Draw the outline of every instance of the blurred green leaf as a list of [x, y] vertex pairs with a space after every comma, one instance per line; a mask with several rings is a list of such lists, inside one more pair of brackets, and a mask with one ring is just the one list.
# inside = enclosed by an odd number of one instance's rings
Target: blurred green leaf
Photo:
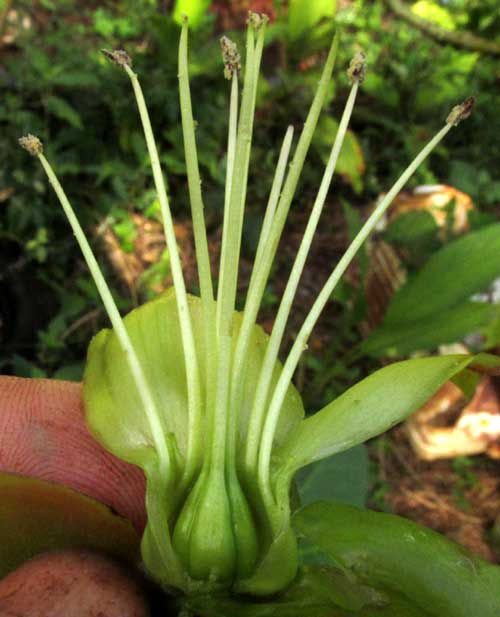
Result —
[[131, 253], [134, 249], [134, 244], [137, 234], [137, 229], [132, 218], [130, 216], [126, 216], [121, 220], [113, 224], [112, 228], [120, 243], [121, 248], [126, 252]]
[[445, 8], [429, 0], [419, 0], [412, 5], [412, 11], [422, 18], [435, 23], [446, 29], [452, 30], [455, 29], [455, 22], [452, 13]]
[[407, 282], [395, 295], [389, 307], [383, 325], [409, 324], [427, 318], [431, 320], [443, 312], [470, 298], [474, 293], [484, 290], [500, 273], [500, 223], [480, 229], [452, 242], [430, 257], [418, 274]]
[[51, 376], [52, 379], [56, 379], [60, 380], [80, 382], [83, 378], [84, 366], [82, 362], [75, 364], [67, 365], [60, 368]]
[[72, 68], [68, 69], [61, 67], [61, 69], [53, 74], [50, 79], [51, 83], [55, 86], [60, 86], [70, 88], [82, 88], [97, 87], [101, 84], [95, 73], [88, 71], [76, 70]]
[[334, 18], [336, 10], [336, 0], [314, 0], [314, 3], [309, 0], [289, 0], [288, 7], [288, 28], [290, 39], [296, 39], [300, 37], [308, 30], [318, 23], [323, 17]]
[[[349, 129], [346, 134], [338, 160], [336, 170], [345, 180], [351, 184], [355, 191], [359, 193], [362, 189], [363, 185], [362, 178], [366, 166], [361, 147], [354, 133]], [[318, 123], [318, 127], [313, 138], [313, 143], [325, 164], [328, 160], [330, 154], [331, 148], [338, 130], [338, 122], [330, 116], [322, 116]]]
[[173, 18], [178, 24], [182, 24], [183, 15], [187, 15], [191, 27], [195, 29], [201, 24], [205, 16], [210, 5], [210, 0], [176, 0], [173, 12]]
[[55, 96], [49, 96], [43, 101], [47, 110], [56, 117], [67, 122], [75, 128], [82, 129], [83, 125], [80, 115], [73, 107], [62, 98]]
[[487, 303], [473, 302], [464, 302], [454, 307], [441, 310], [431, 317], [427, 317], [416, 321], [396, 323], [384, 321], [382, 325], [371, 333], [361, 344], [360, 349], [365, 354], [376, 356], [403, 357], [420, 350], [434, 350], [440, 345], [461, 341], [470, 333], [484, 331], [494, 319], [498, 311], [495, 306]]
[[390, 244], [396, 247], [403, 249], [410, 254], [410, 259], [415, 262], [420, 256], [420, 261], [441, 246], [438, 236], [439, 228], [436, 223], [434, 218], [430, 212], [426, 211], [410, 211], [401, 214], [393, 219], [389, 224], [383, 234], [383, 239]]

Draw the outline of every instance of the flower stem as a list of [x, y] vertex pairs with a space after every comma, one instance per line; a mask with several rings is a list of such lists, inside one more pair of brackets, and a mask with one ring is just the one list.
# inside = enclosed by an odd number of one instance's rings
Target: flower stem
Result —
[[66, 215], [97, 288], [116, 335], [125, 355], [149, 423], [155, 448], [158, 454], [163, 473], [168, 472], [171, 462], [167, 444], [160, 419], [160, 416], [139, 360], [120, 314], [95, 257], [70, 203], [50, 164], [42, 153], [38, 153], [38, 157]]
[[276, 429], [282, 405], [287, 391], [300, 358], [307, 346], [307, 342], [314, 327], [337, 284], [359, 249], [390, 204], [419, 166], [451, 129], [452, 124], [446, 124], [428, 143], [406, 169], [375, 209], [363, 226], [331, 274], [306, 318], [297, 336], [285, 363], [272, 397], [263, 430], [259, 456], [259, 484], [263, 492], [267, 495], [271, 494], [270, 479], [270, 457]]
[[184, 482], [188, 483], [198, 468], [202, 457], [201, 422], [201, 399], [199, 370], [193, 332], [186, 291], [169, 203], [156, 145], [147, 108], [138, 78], [129, 65], [125, 63], [124, 68], [131, 81], [143, 127], [162, 215], [165, 237], [169, 253], [180, 323], [185, 362], [187, 385], [189, 414], [188, 427], [188, 448], [184, 473]]
[[261, 433], [265, 417], [267, 401], [274, 369], [293, 301], [298, 285], [328, 193], [354, 105], [359, 85], [359, 80], [355, 79], [350, 92], [316, 198], [296, 257], [279, 308], [268, 344], [260, 373], [249, 424], [247, 444], [246, 465], [248, 469], [254, 469], [257, 465]]

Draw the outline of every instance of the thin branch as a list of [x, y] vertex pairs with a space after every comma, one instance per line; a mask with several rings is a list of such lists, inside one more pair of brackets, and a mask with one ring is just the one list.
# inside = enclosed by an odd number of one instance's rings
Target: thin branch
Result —
[[500, 55], [500, 43], [480, 37], [469, 31], [464, 30], [456, 31], [447, 30], [415, 14], [405, 2], [401, 0], [383, 0], [387, 7], [399, 17], [420, 30], [425, 34], [440, 43], [449, 44], [459, 48], [477, 52], [495, 55]]

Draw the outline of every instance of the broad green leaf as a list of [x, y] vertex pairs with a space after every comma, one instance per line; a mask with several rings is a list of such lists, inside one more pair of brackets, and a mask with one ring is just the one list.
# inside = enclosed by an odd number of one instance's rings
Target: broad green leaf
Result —
[[471, 233], [449, 244], [430, 257], [418, 274], [396, 293], [389, 307], [383, 325], [407, 324], [428, 318], [432, 319], [446, 309], [451, 308], [468, 299], [476, 292], [484, 290], [500, 273], [500, 224], [493, 224]]
[[387, 430], [401, 421], [422, 405], [446, 382], [470, 366], [480, 371], [482, 365], [500, 366], [500, 359], [486, 354], [479, 354], [475, 356], [459, 355], [414, 359], [392, 364], [377, 371], [354, 386], [320, 411], [301, 422], [276, 454], [279, 459], [277, 475], [291, 473], [308, 464], [355, 446]]
[[289, 34], [292, 39], [298, 38], [320, 21], [324, 17], [334, 18], [336, 9], [336, 0], [315, 0], [312, 2], [309, 0], [289, 0], [288, 7], [288, 24]]
[[314, 463], [297, 472], [296, 480], [301, 504], [305, 506], [316, 501], [330, 501], [344, 503], [357, 506], [364, 507], [368, 491], [368, 470], [369, 462], [365, 445], [359, 445], [346, 451]]
[[0, 481], [0, 579], [30, 558], [45, 551], [74, 547], [84, 547], [104, 552], [111, 556], [133, 562], [139, 557], [139, 539], [131, 523], [111, 512], [109, 508], [69, 488], [45, 481], [9, 474], [1, 473]]
[[381, 589], [388, 589], [402, 594], [427, 614], [439, 617], [497, 617], [500, 613], [500, 568], [484, 561], [439, 534], [407, 520], [393, 515], [359, 510], [353, 507], [339, 504], [318, 503], [306, 507], [294, 515], [293, 523], [297, 533], [327, 552], [342, 567], [346, 574], [359, 582]]
[[49, 96], [44, 100], [46, 109], [57, 118], [65, 121], [75, 128], [83, 129], [83, 124], [79, 114], [73, 107], [62, 98], [55, 96]]
[[278, 596], [268, 601], [253, 602], [250, 597], [219, 597], [215, 595], [184, 598], [181, 605], [186, 611], [203, 617], [288, 617], [429, 617], [428, 613], [424, 612], [403, 596], [391, 590], [380, 591], [354, 580], [352, 576], [346, 576], [339, 568], [322, 566], [308, 566], [301, 569], [297, 577], [290, 587]]
[[404, 249], [406, 255], [408, 253], [412, 263], [421, 265], [428, 256], [440, 248], [441, 243], [438, 237], [439, 228], [432, 214], [427, 211], [421, 210], [419, 211], [411, 211], [403, 213], [390, 222], [383, 234], [383, 239], [391, 245]]
[[496, 304], [495, 310], [495, 314], [494, 318], [488, 328], [486, 334], [486, 342], [485, 346], [487, 349], [497, 347], [500, 343], [500, 306]]
[[417, 350], [432, 350], [443, 344], [457, 342], [470, 333], [484, 330], [495, 318], [498, 308], [491, 304], [476, 302], [465, 302], [449, 309], [445, 309], [431, 317], [414, 322], [393, 324], [384, 322], [381, 326], [373, 331], [363, 342], [360, 347], [361, 351], [366, 355], [403, 356], [408, 355]]
[[[113, 331], [106, 329], [94, 337], [89, 348], [84, 380], [84, 398], [88, 425], [103, 445], [117, 456], [144, 468], [155, 464], [155, 454], [152, 447], [153, 439], [123, 352]], [[158, 298], [129, 313], [124, 322], [142, 366], [161, 417], [165, 438], [174, 439], [181, 461], [185, 453], [187, 438], [187, 393], [184, 355], [174, 292], [170, 290]], [[262, 329], [256, 325], [249, 345], [243, 408], [239, 410], [241, 422], [240, 440], [245, 441], [245, 429], [268, 338]], [[282, 443], [304, 415], [301, 398], [292, 386], [288, 392], [278, 430], [278, 443]], [[206, 377], [203, 317], [200, 298], [189, 296], [189, 302], [200, 368], [200, 380], [203, 385], [206, 381]], [[241, 320], [241, 314], [235, 312], [233, 332], [237, 333]], [[282, 368], [277, 365], [273, 378], [273, 388]]]

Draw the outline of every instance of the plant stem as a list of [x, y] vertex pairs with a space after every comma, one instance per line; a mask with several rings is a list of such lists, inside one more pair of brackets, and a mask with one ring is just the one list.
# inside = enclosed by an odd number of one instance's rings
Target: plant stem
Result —
[[66, 215], [94, 281], [121, 347], [125, 355], [150, 427], [155, 448], [157, 452], [163, 472], [168, 472], [171, 464], [170, 455], [160, 419], [160, 416], [139, 360], [120, 314], [95, 257], [70, 203], [50, 164], [42, 153], [37, 155]]
[[259, 457], [259, 484], [264, 493], [269, 495], [271, 491], [269, 473], [271, 451], [282, 404], [299, 360], [307, 344], [310, 335], [320, 315], [337, 284], [361, 246], [393, 200], [416, 170], [431, 152], [452, 128], [452, 124], [446, 124], [427, 144], [407, 168], [371, 214], [333, 271], [322, 289], [296, 337], [295, 341], [285, 363], [271, 400], [263, 431]]
[[169, 253], [178, 310], [185, 361], [187, 385], [189, 414], [188, 425], [188, 443], [186, 459], [186, 466], [184, 470], [184, 482], [188, 483], [198, 468], [202, 456], [201, 425], [201, 399], [199, 370], [195, 346], [193, 330], [186, 291], [170, 208], [156, 145], [147, 108], [139, 81], [137, 76], [127, 64], [123, 66], [131, 81], [142, 123], [153, 172], [153, 175], [161, 210], [166, 241]]
[[249, 424], [247, 444], [247, 455], [246, 462], [247, 468], [256, 468], [259, 451], [260, 437], [265, 417], [267, 401], [274, 369], [296, 291], [328, 193], [354, 105], [360, 81], [356, 79], [351, 89], [317, 195], [296, 257], [277, 314], [261, 368]]

